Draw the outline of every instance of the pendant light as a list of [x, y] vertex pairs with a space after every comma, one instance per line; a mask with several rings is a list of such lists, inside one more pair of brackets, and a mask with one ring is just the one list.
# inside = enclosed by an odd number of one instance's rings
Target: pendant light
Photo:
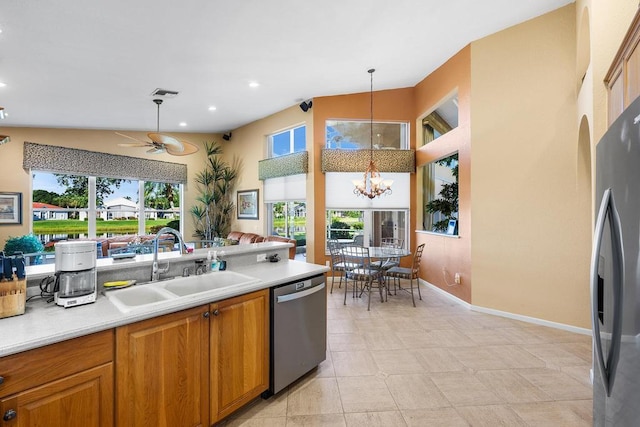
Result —
[[364, 173], [362, 180], [353, 180], [352, 182], [355, 187], [353, 191], [358, 196], [368, 197], [369, 199], [373, 199], [382, 195], [392, 193], [391, 187], [393, 183], [393, 180], [384, 180], [381, 175], [373, 159], [373, 74], [376, 70], [372, 68], [368, 70], [371, 82], [370, 93], [370, 162]]

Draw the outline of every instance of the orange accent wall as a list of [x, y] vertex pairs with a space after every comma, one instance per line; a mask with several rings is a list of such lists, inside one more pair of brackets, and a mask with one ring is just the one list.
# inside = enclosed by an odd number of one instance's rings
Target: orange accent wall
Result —
[[[467, 46], [418, 84], [415, 88], [415, 139], [422, 141], [421, 123], [423, 118], [430, 113], [457, 88], [458, 94], [459, 122], [458, 127], [424, 146], [418, 147], [416, 153], [416, 165], [420, 177], [422, 167], [457, 151], [459, 155], [459, 209], [458, 238], [420, 231], [423, 226], [415, 221], [415, 214], [411, 214], [416, 231], [415, 236], [416, 245], [425, 244], [419, 276], [428, 282], [471, 304], [471, 191], [470, 175], [471, 168], [470, 119], [471, 65], [471, 48]], [[417, 188], [412, 203], [417, 209], [423, 210], [422, 192]], [[454, 273], [460, 273], [461, 285], [454, 285]]]
[[[325, 254], [325, 210], [326, 190], [324, 176], [321, 172], [321, 151], [325, 144], [325, 121], [331, 119], [368, 119], [370, 115], [370, 92], [327, 97], [317, 97], [313, 99], [314, 124], [313, 129], [313, 170], [315, 171], [313, 209], [316, 219], [313, 224], [315, 238], [313, 242], [315, 256], [313, 260], [307, 258], [309, 262], [323, 264], [330, 259]], [[374, 120], [402, 121], [412, 123], [415, 118], [414, 113], [414, 88], [406, 88], [402, 89], [374, 91]], [[415, 202], [412, 197], [410, 209], [411, 224], [415, 224]], [[415, 132], [411, 132], [410, 141], [411, 147], [415, 148]], [[411, 176], [411, 191], [415, 193], [415, 175]], [[363, 71], [363, 78], [369, 77]], [[351, 185], [348, 181], [344, 185]]]

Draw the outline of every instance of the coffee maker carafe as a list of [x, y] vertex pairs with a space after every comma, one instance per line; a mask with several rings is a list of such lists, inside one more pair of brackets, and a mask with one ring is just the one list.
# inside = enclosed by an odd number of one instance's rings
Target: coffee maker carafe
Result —
[[90, 241], [64, 241], [55, 244], [55, 260], [56, 280], [54, 290], [54, 300], [56, 304], [65, 308], [95, 302], [97, 295], [96, 250], [96, 242]]

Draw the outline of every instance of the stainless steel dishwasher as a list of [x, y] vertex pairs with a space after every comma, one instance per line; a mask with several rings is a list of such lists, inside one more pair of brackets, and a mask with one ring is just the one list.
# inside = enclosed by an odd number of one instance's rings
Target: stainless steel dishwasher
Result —
[[265, 398], [280, 391], [325, 360], [326, 356], [326, 337], [327, 305], [326, 288], [324, 275], [319, 275], [310, 278], [277, 286], [271, 289], [271, 335], [270, 358], [270, 389], [263, 394]]

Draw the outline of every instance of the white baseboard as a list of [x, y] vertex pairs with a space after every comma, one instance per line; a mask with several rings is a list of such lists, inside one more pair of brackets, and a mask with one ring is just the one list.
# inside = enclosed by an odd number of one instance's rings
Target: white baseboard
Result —
[[488, 308], [470, 304], [434, 285], [422, 279], [419, 279], [420, 283], [447, 298], [473, 311], [489, 314], [512, 319], [543, 326], [550, 327], [575, 333], [586, 335], [591, 335], [592, 333], [591, 329], [582, 328], [541, 319]]

